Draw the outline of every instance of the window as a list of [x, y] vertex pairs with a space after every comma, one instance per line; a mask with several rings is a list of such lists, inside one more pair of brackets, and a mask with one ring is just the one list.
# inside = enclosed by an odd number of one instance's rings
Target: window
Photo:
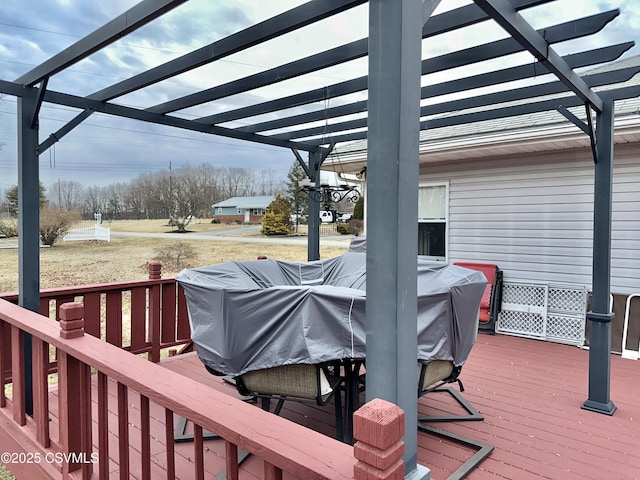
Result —
[[446, 249], [448, 205], [448, 186], [445, 184], [437, 185], [420, 185], [418, 196], [418, 254], [446, 259]]
[[255, 216], [264, 216], [265, 212], [265, 209], [259, 208], [254, 208], [253, 210], [252, 208], [251, 214]]
[[242, 208], [238, 207], [237, 208], [237, 213], [238, 215], [242, 215], [244, 214], [244, 210]]

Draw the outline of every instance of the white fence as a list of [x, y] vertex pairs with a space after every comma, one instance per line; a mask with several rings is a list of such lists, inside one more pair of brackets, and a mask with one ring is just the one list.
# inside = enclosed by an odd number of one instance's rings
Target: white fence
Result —
[[63, 241], [74, 241], [101, 240], [110, 242], [110, 229], [96, 224], [90, 227], [86, 227], [74, 229], [70, 229], [63, 238]]

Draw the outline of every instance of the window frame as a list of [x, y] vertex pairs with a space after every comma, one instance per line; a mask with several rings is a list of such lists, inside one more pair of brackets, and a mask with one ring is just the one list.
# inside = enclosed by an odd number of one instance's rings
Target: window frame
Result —
[[[418, 224], [425, 223], [444, 224], [444, 236], [445, 256], [421, 255], [426, 258], [441, 261], [447, 262], [449, 257], [449, 225], [450, 217], [449, 219], [450, 185], [448, 181], [440, 182], [430, 182], [420, 181], [418, 187], [418, 188], [441, 187], [445, 187], [445, 203], [444, 219], [422, 219], [418, 217]], [[419, 209], [419, 203], [418, 205], [418, 211]]]

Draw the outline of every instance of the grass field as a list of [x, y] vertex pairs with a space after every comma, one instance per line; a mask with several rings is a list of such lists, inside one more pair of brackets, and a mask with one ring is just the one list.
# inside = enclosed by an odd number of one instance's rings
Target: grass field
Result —
[[[41, 279], [41, 288], [45, 288], [146, 279], [148, 275], [147, 262], [157, 260], [161, 251], [176, 251], [182, 244], [190, 247], [193, 252], [178, 269], [165, 263], [163, 277], [173, 277], [183, 268], [214, 264], [234, 260], [252, 260], [261, 255], [280, 260], [305, 261], [307, 257], [307, 246], [292, 246], [189, 240], [189, 234], [176, 234], [176, 239], [144, 238], [132, 238], [112, 239], [111, 243], [94, 241], [82, 242], [58, 242], [53, 247], [40, 249]], [[14, 248], [2, 248], [0, 252], [0, 292], [16, 291], [18, 287], [18, 251]], [[115, 221], [110, 225], [113, 232], [142, 232], [157, 233], [170, 232], [171, 228], [163, 220], [144, 220], [140, 221]], [[197, 232], [238, 228], [243, 226], [202, 223], [189, 226], [188, 230]], [[339, 255], [344, 252], [344, 248], [322, 248], [321, 259]]]

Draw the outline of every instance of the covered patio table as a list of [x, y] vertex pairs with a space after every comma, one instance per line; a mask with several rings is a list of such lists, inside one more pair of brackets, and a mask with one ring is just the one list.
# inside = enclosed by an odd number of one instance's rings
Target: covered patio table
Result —
[[[342, 362], [350, 372], [353, 365], [361, 365], [366, 357], [366, 252], [349, 251], [338, 257], [302, 263], [273, 260], [237, 261], [184, 270], [176, 278], [184, 288], [188, 307], [192, 336], [199, 358], [210, 371], [220, 375], [240, 376], [248, 372], [295, 364], [324, 364], [330, 362]], [[458, 368], [464, 363], [477, 337], [479, 303], [486, 285], [486, 278], [479, 272], [417, 257], [418, 296], [417, 361], [423, 363], [439, 360], [451, 361]], [[347, 396], [347, 418], [355, 406], [352, 391]]]

